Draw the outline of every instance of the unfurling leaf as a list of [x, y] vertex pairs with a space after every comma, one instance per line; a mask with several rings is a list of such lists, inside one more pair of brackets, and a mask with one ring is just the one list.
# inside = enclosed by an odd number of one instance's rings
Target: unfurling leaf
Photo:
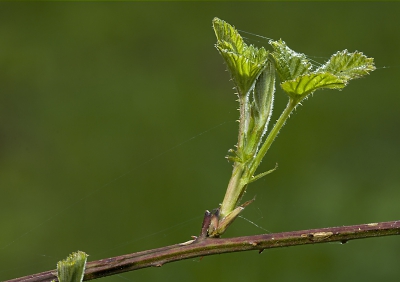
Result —
[[275, 65], [280, 77], [282, 89], [297, 103], [303, 99], [309, 94], [318, 89], [326, 88], [333, 89], [339, 89], [345, 87], [349, 80], [361, 77], [367, 74], [375, 69], [373, 59], [367, 57], [360, 52], [349, 53], [347, 50], [335, 53], [324, 65], [313, 71], [311, 65], [304, 54], [297, 53], [291, 49], [281, 40], [269, 42], [275, 50], [271, 54], [275, 61]]
[[302, 75], [310, 73], [312, 66], [304, 54], [298, 53], [289, 48], [284, 41], [281, 40], [277, 41], [271, 41], [269, 42], [274, 49], [274, 52], [270, 53], [275, 60], [276, 68], [282, 82], [289, 80], [293, 80]]
[[358, 78], [368, 74], [375, 69], [373, 58], [369, 58], [365, 56], [362, 52], [358, 52], [350, 53], [346, 50], [344, 50], [336, 53], [337, 54], [332, 55], [328, 62], [319, 68], [316, 72], [328, 72], [333, 74], [346, 81]]
[[60, 282], [81, 282], [83, 279], [86, 262], [88, 255], [83, 252], [79, 251], [71, 254], [64, 260], [57, 262], [57, 277]]
[[252, 91], [252, 95], [250, 96], [251, 104], [251, 113], [250, 120], [251, 122], [247, 132], [245, 132], [245, 136], [242, 159], [245, 160], [251, 160], [261, 144], [263, 136], [267, 130], [269, 121], [272, 113], [275, 88], [275, 69], [272, 61], [267, 61], [266, 66], [257, 79], [255, 86]]
[[272, 63], [268, 61], [264, 70], [257, 79], [256, 86], [253, 91], [254, 103], [254, 107], [258, 114], [260, 118], [262, 117], [268, 119], [272, 112], [272, 106], [274, 97], [275, 87], [275, 69]]
[[329, 73], [312, 73], [307, 75], [301, 76], [294, 80], [284, 81], [281, 85], [282, 89], [293, 99], [299, 102], [309, 94], [313, 92], [318, 89], [324, 88], [335, 89], [339, 89], [345, 87], [345, 81], [340, 79], [336, 76]]
[[213, 23], [213, 27], [218, 41], [216, 45], [217, 48], [227, 64], [230, 73], [236, 86], [240, 96], [246, 96], [255, 84], [256, 79], [264, 68], [268, 57], [268, 52], [263, 48], [258, 48], [251, 45], [247, 45], [235, 28], [224, 21], [214, 17]]

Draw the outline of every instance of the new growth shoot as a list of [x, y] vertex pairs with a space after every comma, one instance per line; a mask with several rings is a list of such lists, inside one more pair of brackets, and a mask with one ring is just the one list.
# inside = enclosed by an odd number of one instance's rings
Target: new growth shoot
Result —
[[[352, 80], [368, 74], [375, 69], [373, 59], [367, 57], [360, 52], [351, 53], [346, 50], [338, 52], [332, 56], [326, 63], [315, 69], [304, 54], [298, 53], [289, 48], [283, 40], [274, 41], [270, 39], [269, 43], [272, 47], [272, 51], [246, 44], [236, 29], [221, 19], [213, 18], [213, 26], [217, 39], [216, 48], [224, 59], [233, 81], [237, 92], [240, 112], [238, 142], [235, 150], [231, 149], [228, 160], [233, 162], [233, 170], [224, 199], [220, 207], [213, 211], [211, 221], [208, 230], [208, 237], [219, 237], [251, 201], [246, 202], [240, 205], [240, 201], [249, 184], [274, 171], [275, 169], [255, 174], [258, 167], [271, 145], [293, 110], [300, 102], [319, 89], [342, 89]], [[288, 104], [271, 130], [268, 133], [268, 124], [272, 113], [274, 98], [276, 72], [280, 79], [280, 86], [289, 97]]]

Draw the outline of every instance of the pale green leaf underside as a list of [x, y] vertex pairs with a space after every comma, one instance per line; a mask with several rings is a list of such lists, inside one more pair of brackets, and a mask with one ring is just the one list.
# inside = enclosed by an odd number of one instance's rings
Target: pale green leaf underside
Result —
[[64, 260], [58, 262], [57, 265], [58, 280], [61, 282], [81, 282], [83, 279], [86, 262], [88, 255], [83, 252], [79, 251], [71, 254]]
[[296, 79], [298, 76], [310, 73], [312, 66], [304, 54], [298, 53], [289, 48], [284, 41], [281, 40], [277, 41], [269, 41], [274, 50], [271, 54], [275, 60], [276, 64], [276, 68], [280, 77], [281, 81], [292, 80]]
[[337, 76], [342, 79], [347, 80], [355, 79], [368, 74], [375, 69], [373, 58], [366, 57], [363, 53], [359, 52], [350, 53], [346, 50], [345, 50], [335, 53], [337, 54], [332, 55], [328, 62], [318, 69], [317, 71], [322, 72], [329, 72]]
[[224, 21], [214, 17], [213, 24], [214, 30], [218, 41], [217, 42], [216, 46], [227, 64], [228, 68], [241, 96], [245, 96], [253, 86], [256, 79], [263, 69], [268, 58], [268, 52], [263, 48], [257, 48], [252, 45], [247, 45], [235, 28]]
[[245, 44], [242, 38], [235, 28], [229, 24], [224, 21], [214, 17], [213, 21], [213, 25], [214, 31], [218, 41], [218, 44], [222, 44], [226, 45], [225, 48], [230, 50], [231, 51], [242, 55], [244, 47]]
[[219, 48], [217, 44], [218, 51], [219, 50], [227, 65], [233, 79], [238, 89], [240, 96], [244, 96], [247, 94], [254, 84], [256, 79], [264, 68], [266, 66], [263, 64], [258, 64], [251, 61], [243, 55], [239, 55], [236, 53], [230, 52]]
[[307, 75], [301, 76], [294, 80], [284, 81], [281, 85], [282, 89], [290, 95], [293, 99], [297, 99], [301, 100], [302, 98], [318, 89], [325, 88], [334, 89], [338, 89], [342, 88], [346, 85], [344, 81], [333, 75], [329, 73], [312, 73]]
[[268, 118], [271, 113], [273, 100], [275, 89], [275, 70], [272, 62], [267, 62], [264, 70], [259, 76], [257, 80], [256, 85], [253, 92], [254, 102], [254, 107], [258, 114], [263, 117]]

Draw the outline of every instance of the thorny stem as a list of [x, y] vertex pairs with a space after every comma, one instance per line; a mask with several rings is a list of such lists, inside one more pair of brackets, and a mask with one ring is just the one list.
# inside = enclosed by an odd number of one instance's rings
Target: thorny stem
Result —
[[[350, 240], [377, 237], [395, 235], [400, 235], [400, 221], [383, 222], [358, 225], [316, 229], [239, 237], [222, 239], [206, 237], [207, 233], [207, 227], [210, 222], [210, 213], [206, 212], [202, 228], [202, 233], [197, 239], [182, 243], [156, 249], [139, 252], [111, 258], [104, 259], [87, 263], [85, 271], [84, 280], [89, 280], [149, 267], [159, 267], [167, 263], [180, 260], [217, 254], [245, 251], [257, 250], [261, 253], [264, 249], [285, 247], [330, 242], [339, 242], [343, 244]], [[56, 275], [56, 270], [52, 270], [6, 281], [4, 282], [33, 282], [57, 280]]]
[[[243, 194], [247, 184], [245, 181], [249, 179], [254, 175], [255, 171], [276, 137], [288, 118], [290, 114], [297, 104], [297, 102], [291, 99], [290, 99], [287, 106], [277, 121], [267, 137], [264, 143], [257, 154], [255, 158], [252, 160], [247, 169], [244, 169], [246, 165], [239, 162], [235, 162], [234, 167], [231, 178], [229, 182], [227, 190], [223, 201], [220, 208], [220, 219], [222, 219], [226, 216], [236, 208]], [[246, 174], [244, 178], [242, 174]], [[240, 135], [238, 140], [241, 140]], [[244, 123], [242, 120], [240, 124]], [[242, 128], [239, 132], [242, 132]]]

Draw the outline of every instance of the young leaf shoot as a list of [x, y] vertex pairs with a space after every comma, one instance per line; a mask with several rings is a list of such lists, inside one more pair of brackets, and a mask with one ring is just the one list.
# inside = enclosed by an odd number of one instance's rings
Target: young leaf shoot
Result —
[[[233, 170], [224, 199], [220, 207], [214, 210], [208, 232], [208, 237], [218, 237], [223, 234], [228, 227], [252, 200], [240, 205], [240, 201], [246, 190], [248, 184], [274, 171], [277, 168], [255, 175], [257, 169], [266, 153], [293, 110], [300, 102], [319, 89], [342, 89], [352, 80], [368, 74], [375, 69], [373, 59], [367, 57], [360, 52], [351, 53], [346, 50], [338, 52], [332, 56], [326, 63], [314, 70], [306, 55], [294, 51], [288, 47], [284, 41], [268, 41], [274, 51], [270, 52], [263, 47], [259, 48], [252, 45], [247, 45], [237, 30], [226, 22], [217, 18], [213, 18], [213, 26], [217, 39], [216, 47], [226, 64], [237, 91], [240, 111], [238, 141], [235, 150], [229, 150], [233, 155], [227, 157], [233, 164]], [[289, 97], [288, 104], [271, 130], [268, 133], [268, 124], [272, 113], [274, 98], [276, 72], [280, 79], [280, 86]], [[267, 134], [266, 139], [262, 138]]]

